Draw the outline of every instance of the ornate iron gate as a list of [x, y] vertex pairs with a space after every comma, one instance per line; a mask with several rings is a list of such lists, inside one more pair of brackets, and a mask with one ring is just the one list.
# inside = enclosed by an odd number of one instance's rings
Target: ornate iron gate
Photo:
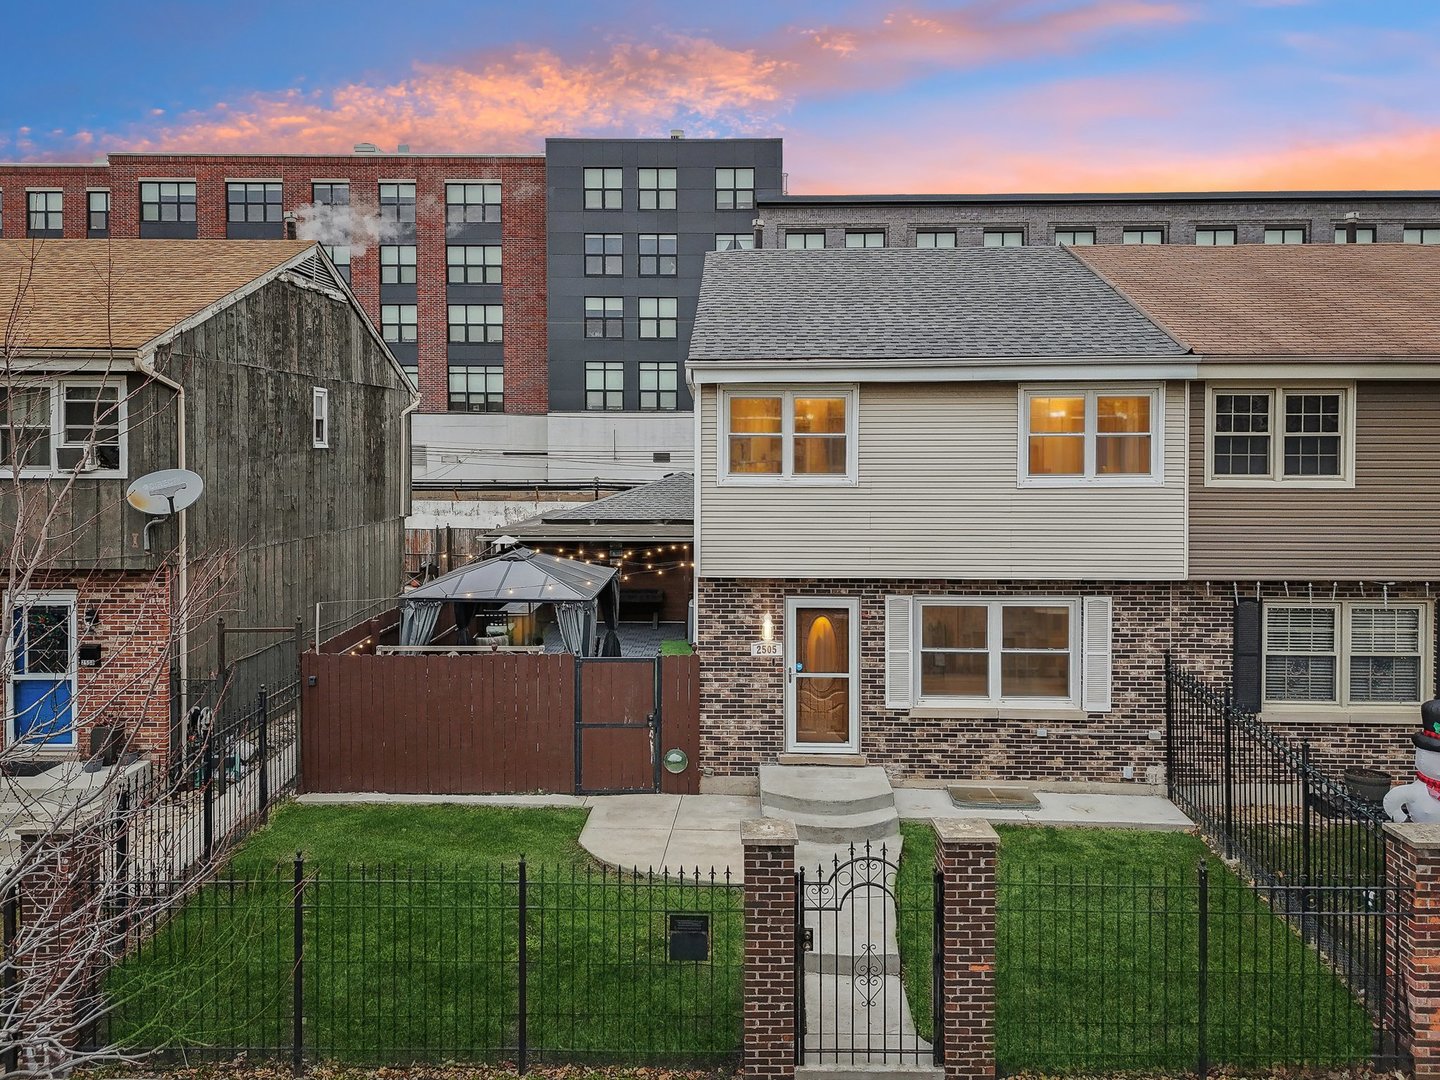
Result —
[[796, 907], [796, 1064], [861, 1064], [926, 1065], [943, 1061], [938, 1020], [941, 978], [941, 880], [938, 873], [909, 888], [899, 881], [898, 838], [893, 853], [889, 845], [836, 848], [828, 862], [797, 870]]

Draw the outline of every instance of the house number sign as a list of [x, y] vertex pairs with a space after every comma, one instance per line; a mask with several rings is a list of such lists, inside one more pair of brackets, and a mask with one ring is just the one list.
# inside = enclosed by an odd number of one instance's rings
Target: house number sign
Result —
[[761, 641], [751, 643], [751, 657], [782, 658], [783, 654], [783, 643], [779, 641]]

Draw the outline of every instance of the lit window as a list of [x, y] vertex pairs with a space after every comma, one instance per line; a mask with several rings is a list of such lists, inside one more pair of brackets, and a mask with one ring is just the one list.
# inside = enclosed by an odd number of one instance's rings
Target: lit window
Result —
[[502, 245], [452, 245], [447, 247], [447, 283], [452, 284], [502, 284]]
[[1024, 600], [968, 601], [922, 601], [916, 603], [915, 654], [920, 701], [925, 702], [958, 701], [991, 704], [1013, 701], [1047, 700], [1074, 703], [1079, 665], [1076, 655], [1077, 602], [1071, 601], [1038, 603]]
[[282, 219], [282, 184], [274, 182], [227, 182], [227, 221], [231, 223], [279, 223]]
[[108, 233], [109, 227], [110, 203], [110, 192], [106, 190], [92, 190], [87, 193], [87, 234], [94, 236]]
[[447, 306], [448, 340], [456, 344], [490, 344], [503, 342], [503, 304], [452, 304]]
[[1215, 481], [1306, 482], [1333, 483], [1346, 481], [1348, 472], [1346, 448], [1349, 422], [1348, 391], [1338, 388], [1219, 388], [1212, 388], [1210, 399], [1210, 475]]
[[1406, 226], [1403, 232], [1403, 241], [1408, 244], [1435, 245], [1440, 243], [1440, 226]]
[[351, 249], [349, 245], [328, 245], [321, 245], [343, 279], [349, 284], [351, 278]]
[[677, 409], [678, 381], [678, 369], [674, 363], [640, 362], [639, 370], [640, 409], [644, 411], [670, 411]]
[[456, 366], [452, 365], [448, 372], [449, 409], [453, 411], [474, 412], [503, 412], [504, 373], [502, 365], [488, 365]]
[[798, 390], [766, 394], [730, 394], [725, 397], [726, 442], [725, 475], [738, 479], [774, 478], [826, 482], [853, 480], [854, 463], [851, 430], [855, 396], [849, 391]]
[[716, 233], [715, 238], [715, 251], [741, 250], [753, 250], [755, 246], [753, 233]]
[[754, 208], [754, 168], [716, 168], [715, 173], [715, 210], [747, 210]]
[[624, 274], [623, 259], [623, 233], [590, 233], [584, 235], [584, 269], [586, 276], [620, 276]]
[[618, 168], [584, 168], [583, 172], [584, 198], [584, 208], [588, 210], [618, 210], [622, 208], [622, 170]]
[[383, 340], [392, 343], [410, 343], [418, 341], [417, 304], [383, 304], [381, 308], [381, 331]]
[[1164, 230], [1157, 228], [1138, 228], [1136, 229], [1125, 229], [1122, 233], [1122, 243], [1129, 245], [1159, 245], [1164, 243]]
[[672, 168], [639, 168], [638, 173], [639, 210], [676, 210], [676, 170]]
[[416, 185], [412, 182], [380, 182], [378, 188], [380, 217], [382, 221], [394, 224], [414, 224], [416, 220]]
[[1130, 391], [1024, 391], [1024, 444], [1022, 476], [1031, 483], [1109, 482], [1148, 481], [1159, 478], [1158, 442], [1155, 438], [1159, 397], [1158, 390]]
[[1096, 235], [1094, 229], [1057, 229], [1055, 235], [1055, 244], [1062, 246], [1094, 246], [1096, 239]]
[[1376, 238], [1377, 234], [1375, 226], [1348, 226], [1342, 223], [1335, 226], [1333, 239], [1336, 244], [1349, 244], [1349, 231], [1352, 227], [1355, 235], [1355, 244], [1373, 244], [1377, 242]]
[[623, 363], [616, 361], [587, 361], [585, 367], [586, 410], [613, 411], [622, 410], [624, 406], [624, 376]]
[[27, 193], [28, 215], [28, 233], [33, 236], [58, 235], [63, 232], [63, 193], [59, 191], [31, 191]]
[[1198, 246], [1234, 246], [1236, 242], [1236, 230], [1232, 228], [1205, 228], [1196, 230], [1194, 243]]
[[607, 338], [616, 339], [623, 338], [624, 301], [622, 297], [610, 297], [588, 296], [585, 300], [584, 332], [586, 338]]
[[313, 406], [312, 412], [313, 422], [313, 448], [328, 448], [328, 389], [315, 387], [312, 392]]
[[846, 248], [883, 248], [885, 244], [885, 233], [881, 231], [853, 231], [846, 231], [844, 240]]
[[1289, 245], [1304, 244], [1306, 240], [1304, 228], [1294, 227], [1280, 227], [1278, 228], [1265, 228], [1263, 238], [1263, 243], [1277, 245]]
[[915, 246], [922, 249], [951, 248], [956, 248], [956, 234], [954, 230], [917, 230], [915, 236]]
[[676, 234], [643, 234], [638, 235], [639, 257], [639, 276], [677, 276], [677, 261], [678, 239]]
[[416, 284], [416, 245], [382, 245], [379, 250], [380, 272], [380, 282], [385, 285], [408, 284]]
[[639, 317], [638, 334], [641, 339], [675, 339], [677, 335], [677, 299], [673, 297], [641, 297], [638, 302]]
[[1018, 247], [1024, 244], [1024, 230], [1004, 230], [988, 229], [983, 231], [983, 247]]
[[787, 249], [821, 249], [825, 248], [826, 234], [822, 231], [787, 231], [785, 238]]
[[350, 202], [350, 189], [349, 182], [312, 182], [312, 203], [317, 205], [338, 206], [348, 206]]
[[1431, 624], [1428, 608], [1422, 604], [1393, 602], [1383, 604], [1356, 601], [1314, 605], [1264, 604], [1264, 696], [1265, 702], [1346, 705], [1414, 705], [1423, 700], [1428, 685], [1426, 628]]
[[445, 185], [446, 197], [446, 220], [448, 224], [465, 224], [501, 221], [501, 185], [497, 182], [450, 182]]
[[181, 222], [192, 223], [196, 221], [196, 185], [194, 181], [145, 181], [140, 184], [141, 222]]

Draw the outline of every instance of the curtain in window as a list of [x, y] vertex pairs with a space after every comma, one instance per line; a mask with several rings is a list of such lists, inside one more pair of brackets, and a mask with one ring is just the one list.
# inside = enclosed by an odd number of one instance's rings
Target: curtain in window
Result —
[[403, 605], [401, 615], [400, 642], [401, 646], [428, 645], [431, 639], [441, 606], [440, 601], [414, 601]]

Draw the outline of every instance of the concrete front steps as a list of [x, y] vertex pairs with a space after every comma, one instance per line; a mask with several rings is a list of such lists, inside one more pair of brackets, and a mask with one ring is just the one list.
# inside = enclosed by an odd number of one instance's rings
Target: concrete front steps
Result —
[[881, 842], [894, 841], [892, 858], [898, 857], [899, 818], [895, 805], [894, 792], [883, 769], [876, 767], [832, 767], [820, 765], [772, 765], [760, 767], [760, 802], [763, 816], [792, 820], [802, 843], [832, 846], [855, 845], [859, 850], [868, 840], [874, 850]]

